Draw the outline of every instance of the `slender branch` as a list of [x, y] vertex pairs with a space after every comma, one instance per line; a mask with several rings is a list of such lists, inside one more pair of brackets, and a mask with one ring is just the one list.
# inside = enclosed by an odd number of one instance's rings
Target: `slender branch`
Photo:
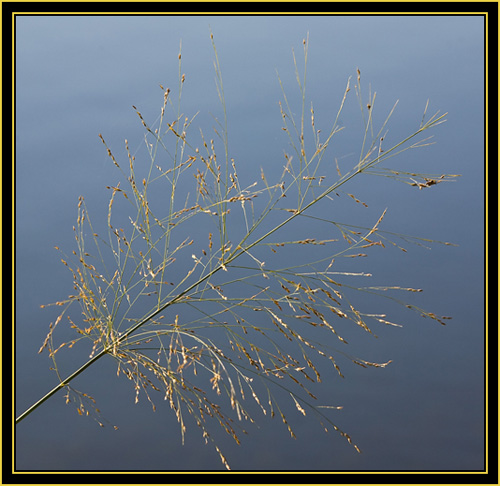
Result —
[[78, 369], [69, 376], [50, 391], [43, 397], [31, 406], [24, 412], [17, 417], [15, 421], [16, 425], [20, 422], [57, 392], [61, 389], [68, 385], [70, 381], [71, 381], [79, 375], [95, 362], [103, 356], [109, 352], [112, 347], [107, 347], [100, 352]]

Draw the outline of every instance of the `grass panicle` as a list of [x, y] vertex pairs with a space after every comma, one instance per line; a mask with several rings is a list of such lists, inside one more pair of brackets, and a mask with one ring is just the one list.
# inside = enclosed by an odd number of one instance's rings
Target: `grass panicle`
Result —
[[[330, 413], [343, 407], [315, 404], [314, 385], [325, 379], [323, 362], [331, 364], [333, 373], [344, 376], [339, 363], [346, 360], [363, 367], [386, 367], [390, 362], [374, 363], [350, 354], [345, 331], [347, 321], [372, 335], [379, 325], [398, 326], [385, 314], [362, 311], [352, 299], [353, 292], [379, 295], [444, 325], [446, 319], [397, 298], [397, 292], [416, 293], [422, 289], [394, 286], [359, 285], [354, 282], [370, 280], [371, 274], [356, 270], [346, 271], [341, 259], [361, 259], [390, 245], [405, 251], [403, 243], [427, 244], [431, 241], [382, 230], [386, 210], [367, 228], [328, 218], [320, 208], [336, 197], [346, 197], [362, 207], [368, 206], [349, 189], [350, 181], [362, 174], [388, 177], [422, 190], [455, 179], [456, 175], [415, 173], [387, 167], [386, 163], [395, 156], [429, 144], [429, 138], [421, 136], [445, 121], [445, 114], [424, 115], [414, 132], [391, 146], [387, 141], [387, 128], [396, 104], [378, 129], [374, 119], [376, 93], [370, 93], [366, 105], [362, 98], [361, 73], [358, 68], [354, 83], [364, 126], [358, 161], [348, 169], [324, 170], [325, 156], [332, 141], [344, 128], [338, 123], [345, 105], [353, 95], [349, 79], [326, 136], [317, 126], [314, 107], [306, 98], [308, 39], [303, 40], [304, 69], [301, 74], [295, 54], [292, 54], [301, 103], [297, 109], [288, 95], [278, 74], [283, 97], [278, 108], [291, 151], [284, 154], [281, 178], [271, 183], [262, 168], [258, 181], [240, 181], [228, 138], [228, 124], [221, 63], [212, 35], [216, 87], [222, 109], [222, 121], [215, 118], [213, 132], [191, 133], [197, 116], [182, 113], [181, 94], [188, 77], [182, 72], [181, 52], [178, 56], [179, 81], [176, 94], [160, 85], [162, 102], [157, 122], [150, 124], [137, 107], [133, 107], [145, 132], [148, 162], [136, 159], [125, 140], [126, 160], [118, 160], [100, 133], [106, 152], [123, 179], [109, 188], [110, 194], [105, 230], [93, 224], [83, 197], [79, 197], [75, 230], [76, 250], [61, 260], [73, 275], [73, 293], [64, 301], [54, 304], [63, 307], [40, 350], [48, 349], [59, 383], [45, 396], [17, 418], [18, 423], [59, 390], [65, 389], [67, 402], [75, 402], [78, 414], [100, 415], [93, 398], [72, 388], [71, 381], [104, 356], [116, 360], [117, 374], [131, 381], [135, 403], [145, 397], [155, 411], [157, 397], [167, 402], [178, 420], [183, 436], [186, 429], [186, 412], [196, 421], [206, 442], [212, 442], [228, 470], [230, 465], [212, 437], [210, 423], [218, 424], [239, 444], [242, 430], [233, 420], [255, 422], [254, 411], [248, 399], [264, 414], [281, 419], [292, 438], [296, 435], [281, 403], [285, 395], [299, 415], [314, 414], [325, 429], [337, 432], [358, 451], [350, 436], [337, 426]], [[79, 344], [88, 346], [89, 360], [67, 377], [57, 367], [56, 354]], [[290, 239], [281, 231], [298, 223], [337, 231], [336, 237], [325, 239], [310, 235]], [[73, 329], [76, 337], [67, 343], [56, 343], [54, 330], [63, 323]], [[78, 302], [83, 318], [71, 320], [69, 307]], [[273, 258], [283, 256], [294, 264], [283, 268], [273, 263]]]

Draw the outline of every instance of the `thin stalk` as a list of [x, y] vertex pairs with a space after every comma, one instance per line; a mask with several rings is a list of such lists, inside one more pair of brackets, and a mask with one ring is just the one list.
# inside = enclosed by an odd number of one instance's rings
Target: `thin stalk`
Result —
[[68, 385], [68, 383], [79, 375], [95, 362], [103, 356], [108, 353], [113, 346], [108, 346], [96, 355], [77, 370], [60, 383], [39, 400], [31, 406], [24, 412], [17, 417], [15, 421], [16, 425], [20, 422], [57, 392], [61, 389]]

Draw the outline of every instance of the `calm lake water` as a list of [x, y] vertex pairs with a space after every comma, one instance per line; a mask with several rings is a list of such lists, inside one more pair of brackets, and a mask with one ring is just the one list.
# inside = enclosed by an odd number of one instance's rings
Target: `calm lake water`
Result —
[[[411, 303], [452, 319], [445, 326], [390, 305], [390, 317], [404, 327], [377, 326], [377, 337], [348, 329], [350, 353], [372, 361], [394, 361], [384, 369], [366, 369], [344, 362], [342, 380], [331, 366], [322, 367], [323, 384], [312, 387], [320, 405], [344, 406], [328, 416], [364, 451], [360, 455], [336, 433], [325, 433], [311, 412], [304, 418], [287, 395], [282, 395], [284, 411], [297, 437], [291, 440], [285, 424], [249, 403], [257, 425], [241, 424], [249, 433], [238, 447], [228, 435], [215, 429], [214, 437], [234, 470], [376, 470], [481, 470], [484, 466], [484, 183], [484, 26], [482, 17], [466, 16], [407, 17], [333, 16], [224, 17], [119, 16], [25, 16], [16, 19], [16, 409], [18, 415], [58, 383], [47, 354], [36, 354], [60, 308], [39, 306], [60, 300], [73, 292], [71, 275], [61, 263], [56, 245], [69, 254], [76, 247], [72, 228], [76, 221], [78, 197], [83, 194], [96, 227], [106, 228], [110, 186], [121, 180], [97, 134], [101, 133], [117, 159], [127, 165], [125, 138], [138, 161], [147, 159], [142, 128], [132, 105], [151, 123], [157, 118], [163, 99], [159, 83], [177, 93], [179, 47], [182, 40], [182, 73], [186, 73], [181, 111], [190, 117], [199, 112], [191, 129], [195, 137], [200, 128], [208, 135], [222, 114], [216, 91], [210, 28], [214, 35], [223, 76], [229, 131], [230, 156], [236, 159], [241, 186], [261, 183], [261, 167], [270, 181], [280, 177], [284, 163], [283, 151], [292, 151], [284, 131], [278, 103], [282, 98], [277, 72], [288, 95], [295, 116], [300, 117], [300, 95], [297, 89], [292, 49], [302, 70], [304, 38], [309, 37], [306, 120], [313, 102], [316, 123], [325, 138], [335, 118], [349, 77], [353, 86], [360, 68], [364, 103], [375, 93], [374, 124], [377, 131], [398, 99], [398, 106], [387, 126], [387, 143], [399, 141], [419, 127], [428, 100], [428, 115], [448, 112], [447, 121], [433, 132], [435, 144], [388, 160], [399, 171], [462, 175], [456, 181], [422, 189], [379, 177], [361, 176], [347, 190], [369, 206], [365, 208], [344, 194], [321, 210], [322, 217], [356, 225], [373, 225], [386, 207], [383, 230], [458, 244], [454, 246], [405, 244], [406, 253], [390, 247], [360, 259], [344, 259], [344, 270], [372, 272], [371, 284], [423, 288], [424, 292], [402, 296]], [[80, 417], [59, 393], [16, 427], [16, 466], [19, 471], [38, 470], [225, 470], [214, 447], [205, 445], [196, 426], [189, 417], [184, 446], [174, 412], [158, 399], [156, 413], [144, 397], [135, 405], [133, 386], [122, 377], [117, 378], [115, 363], [103, 359], [75, 380], [74, 387], [93, 396], [108, 426], [101, 428], [89, 417]], [[357, 162], [363, 141], [363, 122], [353, 88], [339, 122], [345, 129], [337, 136], [325, 158], [324, 175], [331, 177], [347, 169]], [[67, 375], [87, 360], [89, 348], [76, 348], [60, 357], [61, 374]], [[356, 302], [364, 309], [384, 310], [384, 306], [364, 296]], [[342, 238], [329, 227], [320, 227], [317, 239]], [[273, 261], [271, 252], [265, 252], [266, 266], [290, 265], [290, 258]], [[292, 241], [310, 223], [279, 236]], [[71, 339], [71, 332], [61, 324], [60, 339]], [[179, 189], [194, 196], [195, 178], [192, 186]], [[192, 236], [207, 228], [191, 226]], [[76, 306], [71, 314], [76, 321], [80, 313]]]

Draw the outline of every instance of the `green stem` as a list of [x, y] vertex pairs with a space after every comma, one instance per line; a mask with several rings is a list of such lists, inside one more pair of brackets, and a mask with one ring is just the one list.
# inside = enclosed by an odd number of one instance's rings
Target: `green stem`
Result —
[[55, 387], [43, 397], [35, 403], [24, 412], [16, 418], [15, 423], [17, 424], [20, 422], [58, 391], [68, 385], [68, 383], [79, 375], [92, 364], [106, 354], [107, 354], [110, 348], [109, 347], [104, 349], [87, 362], [81, 367], [69, 376]]

